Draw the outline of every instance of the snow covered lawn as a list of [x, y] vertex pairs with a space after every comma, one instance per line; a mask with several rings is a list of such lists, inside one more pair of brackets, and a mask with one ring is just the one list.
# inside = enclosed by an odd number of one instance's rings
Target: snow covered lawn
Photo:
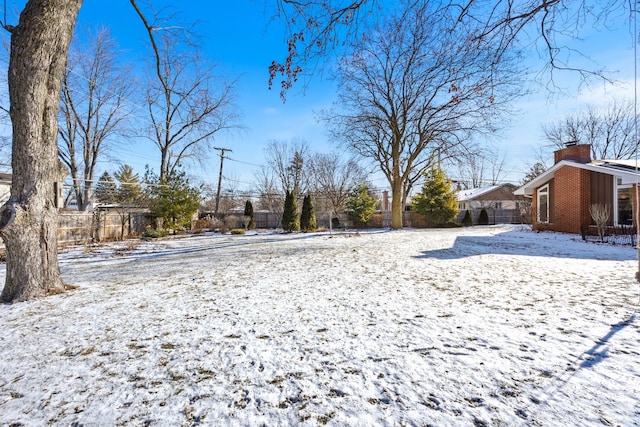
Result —
[[[73, 247], [60, 255], [64, 279], [79, 289], [37, 301], [0, 306], [0, 425], [209, 425], [266, 426], [287, 425], [387, 426], [458, 425], [494, 426], [505, 425], [640, 425], [640, 343], [636, 249], [582, 242], [576, 236], [533, 232], [521, 227], [496, 226], [441, 230], [374, 231], [357, 234], [264, 234], [240, 236], [207, 236], [142, 243], [133, 251], [116, 244], [93, 251]], [[0, 265], [0, 283], [4, 283], [5, 267]]]

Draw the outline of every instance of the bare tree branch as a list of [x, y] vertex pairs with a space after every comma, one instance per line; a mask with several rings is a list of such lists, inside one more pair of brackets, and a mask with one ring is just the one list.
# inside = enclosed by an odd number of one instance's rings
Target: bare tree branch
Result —
[[133, 83], [128, 70], [117, 63], [117, 49], [115, 43], [110, 37], [109, 29], [103, 28], [93, 34], [89, 33], [90, 42], [84, 47], [77, 42], [71, 48], [63, 80], [59, 116], [59, 157], [69, 170], [72, 178], [74, 194], [79, 210], [86, 210], [91, 202], [95, 169], [99, 157], [104, 154], [105, 146], [111, 136], [121, 131], [127, 116], [124, 106], [133, 90]]
[[156, 22], [149, 21], [135, 0], [130, 1], [146, 28], [153, 54], [153, 65], [155, 77], [150, 80], [145, 99], [151, 124], [147, 136], [159, 149], [161, 158], [159, 176], [161, 180], [171, 175], [186, 160], [203, 160], [207, 158], [214, 136], [220, 132], [237, 126], [233, 103], [235, 82], [229, 83], [214, 75], [211, 68], [205, 66], [204, 62], [195, 49], [184, 49], [180, 42], [190, 39], [191, 33], [185, 28], [174, 25], [161, 25], [159, 14], [152, 12]]
[[636, 119], [632, 100], [624, 99], [613, 99], [606, 107], [589, 106], [583, 111], [569, 115], [555, 123], [544, 125], [543, 130], [545, 138], [553, 149], [559, 149], [564, 147], [568, 144], [591, 144], [591, 155], [593, 159], [628, 159], [633, 157], [637, 151], [639, 142], [635, 138], [635, 125]]

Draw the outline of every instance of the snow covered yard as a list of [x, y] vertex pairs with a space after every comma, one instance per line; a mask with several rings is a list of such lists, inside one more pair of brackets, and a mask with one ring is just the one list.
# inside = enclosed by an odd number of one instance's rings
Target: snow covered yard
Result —
[[[92, 253], [76, 247], [60, 255], [64, 279], [79, 289], [37, 301], [0, 306], [0, 425], [236, 425], [240, 426], [313, 425], [385, 426], [462, 425], [488, 426], [515, 425], [640, 425], [640, 336], [638, 314], [637, 256], [635, 248], [584, 243], [574, 236], [532, 232], [520, 227], [499, 226], [441, 230], [380, 231], [350, 234], [207, 236], [142, 243], [130, 252], [111, 245]], [[0, 283], [4, 283], [5, 267], [0, 267]]]

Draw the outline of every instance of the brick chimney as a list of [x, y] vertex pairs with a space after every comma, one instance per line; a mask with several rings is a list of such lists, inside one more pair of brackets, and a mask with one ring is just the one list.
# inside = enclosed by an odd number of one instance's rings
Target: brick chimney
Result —
[[567, 160], [572, 161], [578, 163], [583, 163], [585, 164], [591, 162], [591, 144], [571, 144], [562, 149], [558, 150], [554, 152], [554, 163], [558, 163], [562, 160]]

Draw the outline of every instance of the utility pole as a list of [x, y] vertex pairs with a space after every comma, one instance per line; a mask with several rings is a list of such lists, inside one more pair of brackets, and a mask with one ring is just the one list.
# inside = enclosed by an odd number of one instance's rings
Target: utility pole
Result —
[[215, 150], [219, 150], [221, 152], [220, 155], [220, 160], [221, 158], [220, 165], [219, 178], [218, 183], [216, 200], [215, 209], [215, 213], [218, 213], [219, 203], [220, 199], [221, 187], [223, 167], [223, 163], [225, 156], [225, 151], [233, 152], [232, 151], [232, 150], [227, 148], [215, 147], [214, 148]]

